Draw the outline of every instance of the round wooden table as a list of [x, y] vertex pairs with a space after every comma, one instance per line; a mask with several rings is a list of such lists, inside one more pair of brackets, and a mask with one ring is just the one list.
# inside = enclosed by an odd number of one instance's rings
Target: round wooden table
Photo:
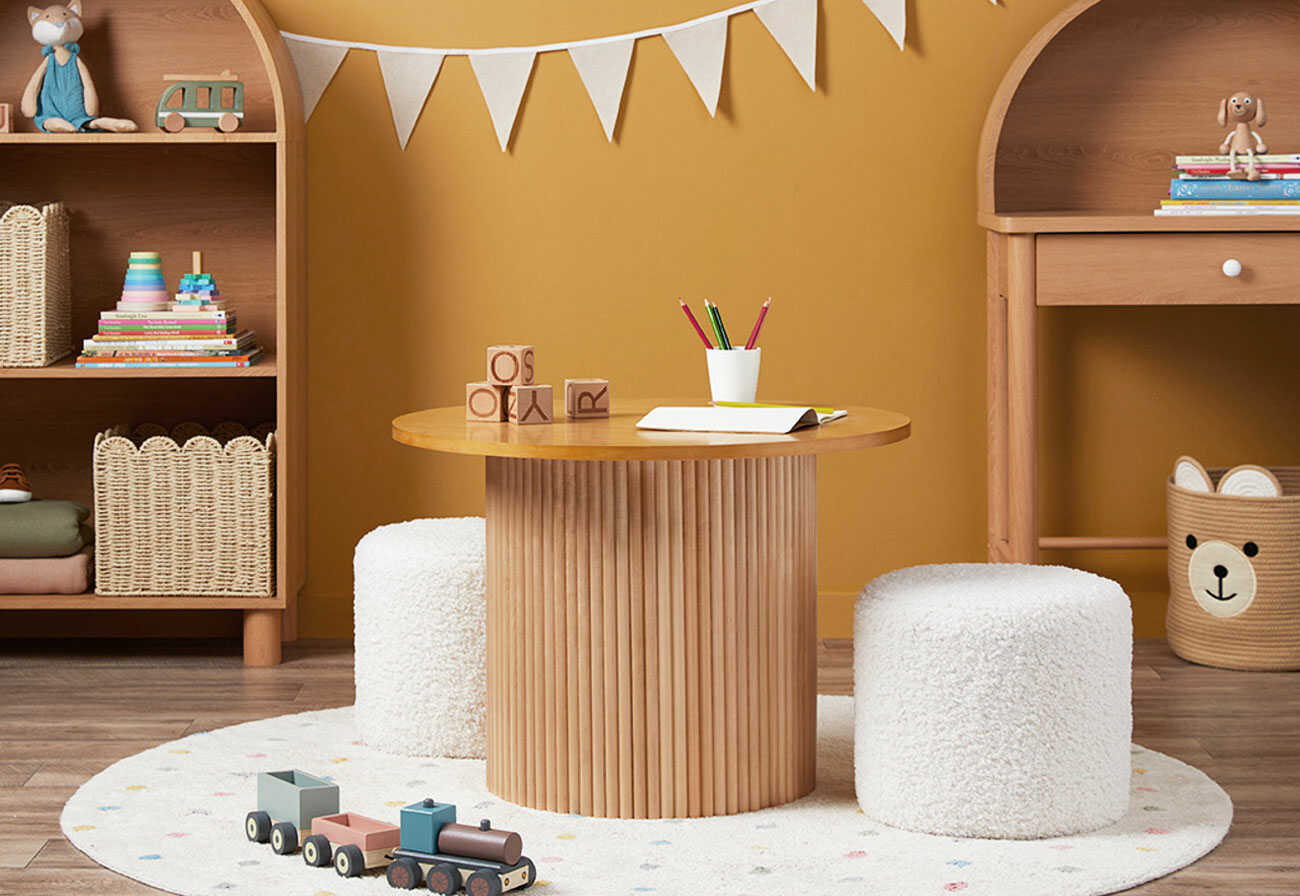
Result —
[[654, 406], [689, 402], [635, 400], [616, 402], [610, 418], [565, 422], [561, 405], [552, 425], [465, 422], [463, 405], [407, 414], [392, 421], [394, 440], [434, 451], [486, 456], [488, 788], [503, 799], [550, 811], [614, 817], [679, 817], [729, 814], [781, 804], [808, 794], [815, 785], [817, 540], [816, 454], [880, 446], [907, 438], [911, 422], [898, 413], [854, 406], [841, 421], [783, 436], [639, 431], [635, 422]]

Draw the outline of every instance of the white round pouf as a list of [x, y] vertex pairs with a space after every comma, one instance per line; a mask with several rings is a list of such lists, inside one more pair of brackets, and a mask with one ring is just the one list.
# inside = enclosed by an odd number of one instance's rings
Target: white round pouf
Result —
[[1054, 566], [956, 564], [914, 567], [887, 574], [868, 584], [857, 600], [855, 619], [855, 779], [858, 802], [867, 817], [896, 827], [938, 835], [986, 838], [1045, 838], [1095, 830], [1116, 822], [1128, 809], [1130, 774], [1132, 621], [1129, 600], [1117, 583], [1085, 572]]
[[394, 754], [481, 758], [486, 754], [485, 713], [486, 676], [485, 521], [480, 517], [417, 520], [382, 526], [362, 537], [354, 557], [354, 600], [356, 719], [363, 743]]

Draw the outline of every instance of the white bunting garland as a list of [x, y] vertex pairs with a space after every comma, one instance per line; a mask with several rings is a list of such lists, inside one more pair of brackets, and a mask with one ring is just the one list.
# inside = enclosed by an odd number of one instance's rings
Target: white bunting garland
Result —
[[[753, 10], [810, 88], [816, 90], [817, 23], [818, 0], [755, 0], [680, 23], [603, 37], [529, 46], [482, 48], [439, 48], [390, 45], [314, 37], [281, 31], [296, 67], [303, 95], [305, 116], [309, 118], [349, 49], [375, 51], [379, 61], [400, 145], [404, 150], [446, 56], [468, 56], [502, 150], [507, 150], [537, 53], [568, 52], [609, 141], [614, 138], [635, 40], [663, 36], [711, 116], [716, 115], [725, 60], [728, 23], [733, 16]], [[901, 50], [906, 42], [906, 0], [862, 0], [867, 9], [878, 19]]]

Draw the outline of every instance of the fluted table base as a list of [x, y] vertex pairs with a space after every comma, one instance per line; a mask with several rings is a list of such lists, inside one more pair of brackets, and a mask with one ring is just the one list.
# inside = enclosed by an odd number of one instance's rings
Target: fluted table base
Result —
[[660, 461], [584, 461], [487, 458], [488, 653], [488, 787], [504, 799], [539, 809], [612, 817], [674, 817], [730, 814], [784, 803], [810, 793], [815, 783], [816, 675], [816, 460], [810, 456], [751, 459]]

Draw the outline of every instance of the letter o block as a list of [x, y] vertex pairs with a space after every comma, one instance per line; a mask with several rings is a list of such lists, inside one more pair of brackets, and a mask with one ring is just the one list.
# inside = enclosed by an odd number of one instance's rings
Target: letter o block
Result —
[[466, 384], [466, 421], [500, 422], [506, 420], [506, 389], [486, 382], [472, 382]]
[[487, 380], [492, 384], [511, 387], [532, 385], [534, 378], [534, 347], [526, 345], [498, 345], [487, 348]]

